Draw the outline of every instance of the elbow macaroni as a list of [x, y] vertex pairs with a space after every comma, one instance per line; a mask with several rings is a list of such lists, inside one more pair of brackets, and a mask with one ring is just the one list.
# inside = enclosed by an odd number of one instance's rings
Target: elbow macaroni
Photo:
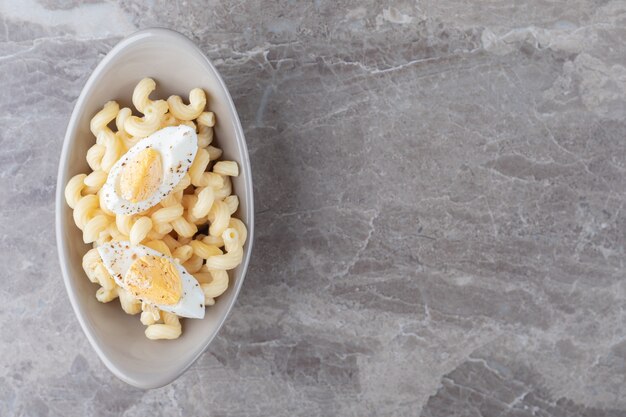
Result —
[[197, 218], [202, 218], [207, 216], [213, 205], [215, 199], [214, 192], [212, 188], [207, 186], [201, 189], [197, 196], [197, 199], [191, 210], [192, 215]]
[[[205, 306], [215, 305], [215, 299], [225, 292], [229, 285], [228, 270], [235, 268], [242, 262], [247, 233], [246, 225], [232, 215], [238, 211], [239, 199], [232, 192], [231, 178], [239, 176], [239, 167], [235, 161], [220, 161], [222, 150], [213, 144], [216, 114], [206, 109], [207, 97], [202, 89], [192, 89], [189, 94], [189, 104], [185, 104], [180, 96], [171, 96], [166, 100], [153, 100], [149, 98], [156, 88], [156, 82], [150, 78], [143, 78], [132, 91], [132, 103], [142, 117], [134, 116], [132, 108], [119, 106], [116, 101], [109, 101], [95, 114], [90, 123], [90, 129], [96, 140], [85, 155], [91, 172], [78, 174], [68, 180], [64, 194], [68, 206], [73, 209], [73, 220], [82, 233], [84, 242], [94, 246], [83, 257], [82, 265], [88, 280], [100, 286], [95, 295], [98, 301], [106, 303], [118, 298], [122, 309], [128, 314], [140, 314], [140, 321], [146, 326], [145, 335], [151, 339], [176, 339], [182, 334], [182, 326], [178, 316], [160, 310], [156, 307], [143, 304], [128, 291], [117, 285], [105, 267], [96, 248], [109, 240], [128, 241], [133, 245], [142, 244], [164, 255], [175, 259], [198, 280], [205, 297]], [[123, 215], [112, 213], [102, 202], [102, 188], [107, 180], [109, 171], [119, 158], [143, 138], [166, 126], [176, 126], [183, 124], [197, 130], [198, 150], [188, 172], [166, 197], [158, 204], [137, 215]], [[198, 233], [199, 228], [205, 232]]]
[[209, 146], [212, 142], [213, 138], [213, 128], [204, 125], [199, 123], [198, 126], [198, 148], [205, 148]]
[[146, 106], [153, 102], [149, 99], [149, 95], [156, 89], [156, 83], [153, 79], [149, 78], [144, 78], [138, 83], [133, 91], [132, 98], [132, 102], [135, 107], [139, 112], [143, 113]]
[[221, 175], [238, 177], [239, 173], [238, 166], [236, 162], [232, 161], [218, 161], [213, 168], [213, 172]]
[[78, 174], [72, 177], [66, 186], [64, 194], [67, 204], [74, 210], [77, 204], [81, 200], [82, 196], [82, 191], [85, 186], [84, 179], [88, 176], [85, 174]]
[[124, 127], [128, 134], [138, 137], [146, 137], [157, 131], [160, 127], [161, 121], [160, 123], [161, 117], [167, 112], [167, 104], [161, 100], [148, 104], [144, 109], [144, 117], [140, 118], [135, 116], [131, 116], [125, 120]]
[[104, 155], [107, 149], [102, 145], [96, 143], [87, 151], [86, 158], [88, 164], [93, 171], [101, 169], [101, 162]]
[[163, 318], [163, 324], [159, 323], [149, 325], [146, 329], [145, 332], [146, 337], [153, 340], [162, 339], [175, 339], [179, 337], [182, 332], [182, 328], [178, 317], [172, 313], [162, 312], [161, 315]]
[[216, 121], [215, 114], [212, 112], [202, 112], [197, 118], [197, 122], [201, 125], [211, 128], [215, 126]]
[[191, 166], [189, 170], [189, 173], [191, 184], [197, 187], [201, 185], [199, 183], [210, 161], [210, 157], [209, 152], [205, 149], [199, 149]]
[[185, 121], [190, 121], [199, 117], [202, 113], [206, 105], [206, 96], [203, 90], [196, 88], [189, 93], [189, 98], [190, 104], [188, 105], [183, 104], [181, 97], [174, 95], [169, 97], [167, 101], [171, 115], [172, 114], [178, 119]]
[[214, 299], [224, 293], [228, 287], [229, 282], [229, 278], [227, 273], [223, 270], [209, 270], [210, 281], [202, 283], [200, 285], [203, 291], [205, 298], [205, 305], [212, 305], [215, 303]]
[[98, 136], [99, 132], [104, 131], [112, 132], [107, 125], [116, 118], [119, 111], [119, 106], [117, 102], [113, 101], [108, 101], [103, 107], [90, 121], [90, 130], [94, 136]]
[[133, 225], [130, 230], [130, 234], [129, 234], [131, 245], [137, 245], [147, 237], [152, 227], [152, 220], [148, 217], [143, 216], [139, 218]]
[[103, 130], [99, 132], [98, 137], [105, 148], [105, 151], [102, 157], [100, 165], [102, 170], [107, 173], [108, 173], [117, 160], [121, 155], [121, 150], [122, 145], [118, 138], [112, 132]]
[[230, 214], [229, 209], [227, 204], [220, 200], [214, 202], [210, 211], [208, 215], [211, 224], [209, 228], [209, 234], [212, 236], [221, 236], [224, 231], [228, 226], [230, 219]]

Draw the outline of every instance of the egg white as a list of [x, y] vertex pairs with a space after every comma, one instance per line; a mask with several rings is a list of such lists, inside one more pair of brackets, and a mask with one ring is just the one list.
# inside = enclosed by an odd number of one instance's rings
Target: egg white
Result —
[[154, 304], [156, 307], [163, 311], [170, 312], [182, 317], [195, 318], [203, 318], [205, 314], [204, 294], [197, 280], [172, 258], [168, 257], [157, 251], [142, 245], [132, 245], [127, 241], [112, 241], [96, 247], [99, 253], [107, 270], [119, 286], [126, 289], [123, 282], [123, 278], [135, 260], [143, 256], [151, 255], [166, 258], [175, 266], [180, 276], [182, 284], [182, 294], [181, 298], [177, 304], [172, 306]]
[[[178, 126], [166, 127], [139, 141], [120, 158], [111, 168], [106, 181], [102, 188], [103, 202], [107, 209], [117, 214], [124, 214], [129, 215], [139, 213], [153, 207], [166, 197], [181, 180], [189, 169], [196, 155], [198, 147], [197, 142], [197, 135], [193, 128], [183, 125]], [[152, 148], [160, 153], [163, 171], [162, 176], [162, 181], [157, 190], [145, 200], [134, 203], [123, 198], [119, 192], [119, 180], [124, 167], [140, 152], [147, 148]]]

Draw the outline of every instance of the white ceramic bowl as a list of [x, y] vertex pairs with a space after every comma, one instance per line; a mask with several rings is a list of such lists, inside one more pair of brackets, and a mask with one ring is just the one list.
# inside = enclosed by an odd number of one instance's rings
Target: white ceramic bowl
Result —
[[[253, 194], [250, 164], [245, 140], [237, 113], [228, 91], [217, 71], [196, 45], [179, 33], [164, 29], [146, 29], [129, 36], [116, 45], [97, 67], [86, 83], [77, 101], [66, 132], [58, 174], [56, 202], [56, 227], [58, 254], [68, 295], [77, 317], [89, 341], [105, 365], [117, 376], [129, 384], [145, 389], [163, 386], [177, 378], [202, 354], [219, 330], [233, 306], [242, 284], [250, 257], [254, 232], [253, 221]], [[77, 173], [89, 172], [85, 157], [88, 148], [96, 142], [89, 129], [90, 118], [109, 100], [116, 100], [122, 105], [129, 106], [133, 88], [139, 80], [147, 76], [155, 78], [158, 87], [152, 97], [166, 98], [173, 93], [186, 97], [191, 88], [200, 87], [208, 93], [208, 107], [216, 114], [215, 141], [224, 150], [223, 158], [237, 161], [240, 167], [240, 176], [233, 181], [233, 187], [241, 202], [236, 215], [248, 226], [248, 240], [245, 246], [243, 263], [229, 274], [231, 278], [229, 289], [218, 298], [214, 306], [207, 308], [206, 316], [203, 320], [184, 319], [183, 334], [178, 340], [152, 341], [147, 339], [138, 317], [125, 314], [116, 300], [106, 304], [99, 303], [95, 297], [97, 287], [88, 280], [81, 266], [82, 256], [90, 247], [82, 242], [82, 233], [74, 224], [71, 211], [64, 199], [64, 189], [68, 180]]]

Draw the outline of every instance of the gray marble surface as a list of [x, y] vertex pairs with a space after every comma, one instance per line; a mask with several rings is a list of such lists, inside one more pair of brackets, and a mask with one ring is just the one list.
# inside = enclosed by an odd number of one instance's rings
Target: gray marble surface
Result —
[[[333, 1], [140, 1], [4, 0], [0, 2], [0, 265], [0, 416], [8, 416], [326, 416], [626, 416], [626, 253], [626, 0], [514, 1], [507, 0]], [[240, 299], [218, 338], [187, 374], [163, 389], [142, 392], [112, 377], [93, 352], [74, 317], [60, 276], [53, 231], [55, 180], [64, 131], [75, 100], [92, 69], [122, 36], [149, 26], [171, 27], [191, 37], [215, 63], [233, 94], [247, 137], [254, 171], [258, 237], [251, 266]]]

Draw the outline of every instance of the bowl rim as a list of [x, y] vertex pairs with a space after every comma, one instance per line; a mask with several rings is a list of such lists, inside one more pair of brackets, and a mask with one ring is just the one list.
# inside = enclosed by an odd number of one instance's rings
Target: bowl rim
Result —
[[[205, 351], [218, 333], [234, 307], [247, 272], [253, 248], [254, 236], [254, 203], [251, 168], [248, 149], [239, 116], [229, 91], [221, 76], [209, 59], [195, 43], [184, 35], [172, 29], [153, 27], [137, 31], [120, 40], [97, 65], [85, 83], [75, 104], [65, 132], [57, 175], [55, 207], [55, 228], [57, 253], [65, 287], [76, 317], [86, 337], [100, 359], [113, 374], [125, 382], [138, 388], [151, 389], [167, 385], [182, 375]], [[241, 192], [245, 193], [248, 203], [247, 212], [249, 216], [247, 227], [248, 231], [247, 244], [248, 248], [241, 263], [241, 274], [233, 288], [233, 299], [214, 330], [203, 343], [197, 354], [182, 368], [170, 374], [162, 375], [151, 381], [140, 380], [130, 377], [114, 363], [101, 351], [86, 322], [67, 266], [69, 259], [65, 246], [63, 210], [66, 209], [64, 192], [68, 175], [68, 158], [70, 147], [76, 139], [72, 140], [79, 118], [80, 111], [87, 98], [87, 92], [92, 90], [99, 78], [100, 74], [119, 53], [139, 41], [151, 37], [155, 37], [179, 42], [194, 50], [214, 75], [220, 87], [225, 93], [228, 107], [232, 114], [236, 138], [243, 145], [241, 155], [243, 164], [248, 168], [244, 179], [245, 187]]]

